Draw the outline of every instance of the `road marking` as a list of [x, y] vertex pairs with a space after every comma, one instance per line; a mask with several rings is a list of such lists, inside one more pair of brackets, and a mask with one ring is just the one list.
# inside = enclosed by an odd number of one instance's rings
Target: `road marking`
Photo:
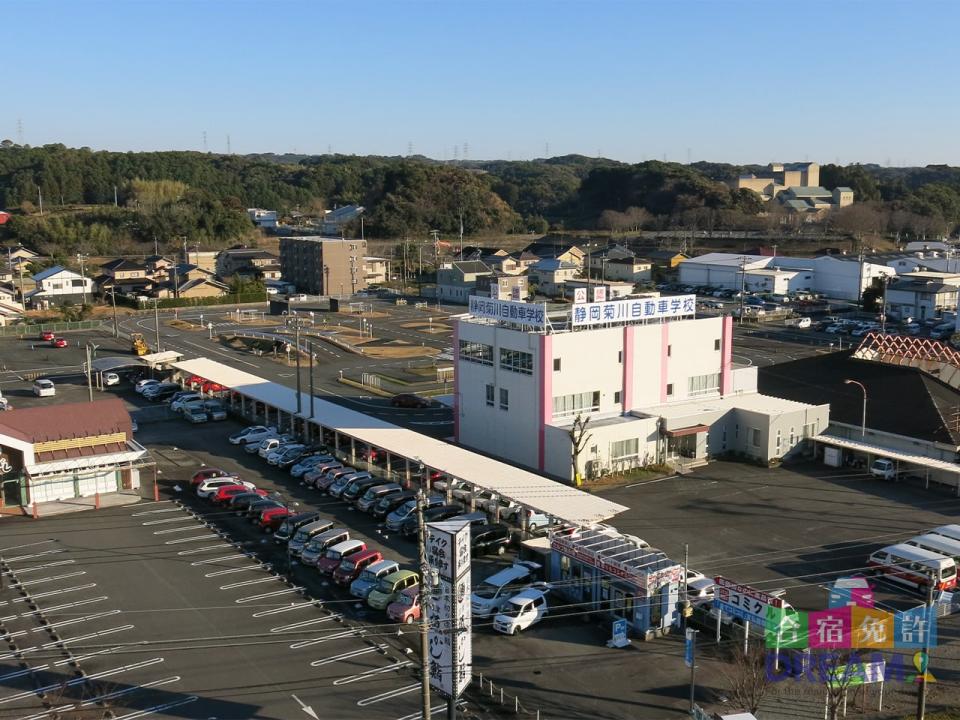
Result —
[[[199, 566], [227, 560], [249, 557], [245, 554], [241, 553], [239, 554], [229, 555], [216, 558], [212, 558], [200, 561], [191, 562], [191, 566]], [[223, 549], [224, 545], [218, 545], [219, 549]]]
[[337, 686], [365, 680], [375, 676], [400, 669], [412, 665], [412, 661], [399, 661], [386, 666], [365, 671], [361, 673], [334, 680], [333, 685]]
[[119, 614], [122, 610], [116, 609], [112, 610], [72, 619], [46, 625], [42, 627], [34, 628], [31, 632], [37, 632], [59, 627], [70, 625], [81, 622]]
[[644, 485], [657, 483], [678, 477], [677, 475], [676, 475], [645, 481], [627, 485], [626, 488], [631, 488]]
[[186, 515], [179, 517], [169, 518], [142, 522], [142, 526], [149, 526], [189, 521], [196, 520], [190, 515]]
[[180, 706], [194, 702], [200, 698], [197, 696], [189, 696], [189, 698], [151, 707], [144, 710], [121, 716], [115, 716], [115, 720], [132, 720], [136, 718], [140, 718]]
[[[221, 542], [217, 544], [189, 550], [180, 551], [176, 554], [179, 556], [183, 556], [201, 553], [209, 550], [218, 549], [222, 550], [225, 548], [225, 544]], [[236, 557], [235, 555], [230, 557]]]
[[351, 651], [327, 658], [311, 662], [310, 665], [313, 667], [318, 667], [349, 659], [382, 650], [387, 648], [387, 644], [379, 644], [375, 646], [363, 648], [358, 650]]
[[244, 604], [259, 599], [271, 597], [292, 592], [301, 592], [304, 588], [301, 586], [297, 586], [273, 592], [242, 598], [235, 600], [235, 603], [240, 604]]
[[12, 584], [18, 587], [24, 587], [37, 584], [85, 575], [87, 571], [78, 571], [76, 572], [28, 581], [14, 583]]
[[187, 538], [183, 538], [167, 541], [163, 544], [169, 545], [186, 543], [203, 540], [208, 540], [212, 539], [211, 534], [206, 534], [202, 536], [194, 536]]
[[27, 568], [19, 569], [16, 572], [17, 576], [38, 570], [61, 566], [76, 563], [76, 560], [64, 560], [62, 561], [53, 562]]
[[242, 567], [226, 569], [204, 574], [204, 577], [209, 578], [242, 572], [246, 572], [254, 570], [269, 569], [271, 566], [267, 564], [262, 567], [258, 565], [253, 565]]
[[260, 584], [267, 582], [275, 582], [279, 579], [273, 576], [268, 576], [270, 577], [261, 578], [233, 583], [222, 586], [218, 589], [227, 590], [251, 585]]
[[[197, 528], [195, 524], [191, 524], [184, 527], [172, 528], [163, 530], [153, 531], [153, 535], [158, 535], [171, 534], [196, 530]], [[194, 518], [190, 518], [191, 520]]]
[[388, 691], [357, 701], [358, 706], [363, 707], [404, 695], [416, 691], [421, 688], [421, 683], [416, 683], [397, 689]]
[[281, 633], [287, 631], [318, 624], [339, 620], [343, 615], [338, 614], [331, 615], [276, 627], [270, 630], [271, 633]]
[[24, 617], [35, 614], [42, 611], [43, 613], [48, 614], [61, 610], [84, 605], [90, 604], [108, 599], [108, 596], [101, 596], [99, 597], [73, 602], [29, 612], [21, 614], [21, 617]]
[[45, 664], [14, 672], [4, 675], [0, 675], [0, 681], [21, 677], [29, 674], [47, 669], [49, 665]]
[[171, 676], [171, 677], [149, 682], [90, 698], [85, 701], [73, 704], [63, 705], [38, 714], [19, 719], [22, 720], [45, 720], [50, 717], [50, 713], [55, 713], [74, 709], [78, 709], [110, 700], [141, 690], [177, 682], [182, 678], [179, 676]]
[[88, 589], [96, 587], [96, 583], [88, 583], [88, 584], [50, 591], [43, 593], [34, 594], [29, 597], [16, 598], [9, 602], [13, 603], [26, 602], [54, 595], [59, 595], [74, 591]]
[[276, 608], [255, 613], [251, 616], [257, 618], [285, 612], [300, 609], [304, 609], [308, 607], [315, 607], [318, 605], [313, 600], [301, 603], [292, 603], [289, 605]]
[[44, 544], [56, 541], [52, 538], [39, 541], [23, 544], [11, 546], [0, 548], [0, 552], [5, 552], [10, 550], [17, 549], [39, 545]]
[[0, 704], [4, 704], [35, 695], [38, 695], [55, 689], [69, 687], [86, 683], [91, 680], [107, 677], [163, 662], [164, 659], [160, 657], [88, 675], [63, 682], [57, 683], [27, 691], [21, 692], [4, 698], [0, 698]]
[[[418, 712], [395, 719], [397, 720], [418, 720], [422, 719], [422, 711], [418, 711]], [[430, 715], [432, 716], [441, 712], [445, 712], [447, 708], [445, 703], [436, 705], [431, 709]]]
[[[171, 512], [176, 512], [182, 509], [180, 506], [173, 507], [153, 510], [132, 513], [130, 517], [138, 517], [148, 515]], [[168, 503], [173, 502], [168, 500], [158, 501], [159, 503]], [[152, 504], [154, 503], [140, 503], [140, 505]]]
[[106, 648], [95, 652], [80, 656], [76, 656], [63, 660], [58, 661], [53, 664], [56, 666], [60, 666], [74, 662], [79, 662], [94, 657], [102, 655], [110, 654], [118, 650], [122, 650], [124, 646], [115, 646], [110, 648]]
[[58, 549], [49, 550], [34, 554], [20, 556], [16, 556], [11, 558], [6, 558], [4, 562], [8, 563], [45, 556], [46, 555], [61, 553], [67, 550], [62, 548]]

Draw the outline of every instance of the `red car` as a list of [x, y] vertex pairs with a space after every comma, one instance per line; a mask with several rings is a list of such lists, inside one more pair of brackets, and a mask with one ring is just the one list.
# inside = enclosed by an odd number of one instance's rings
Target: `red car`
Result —
[[350, 556], [342, 560], [340, 564], [333, 573], [333, 579], [337, 584], [344, 585], [350, 585], [360, 574], [365, 569], [369, 566], [383, 559], [382, 553], [376, 550], [368, 549]]
[[266, 495], [268, 491], [259, 489], [253, 490], [243, 485], [226, 485], [219, 488], [210, 498], [211, 502], [216, 504], [225, 503], [238, 494], [249, 492], [256, 492], [262, 495]]
[[66, 348], [68, 344], [66, 339], [62, 338], [55, 338], [51, 340], [51, 346], [57, 348]]
[[201, 385], [205, 382], [204, 379], [197, 375], [193, 375], [186, 380], [185, 385], [192, 387], [196, 386]]
[[232, 474], [220, 468], [210, 467], [206, 467], [193, 474], [191, 481], [192, 486], [196, 486], [207, 480], [222, 477], [226, 477]]
[[336, 544], [328, 548], [325, 553], [318, 561], [316, 566], [318, 571], [322, 574], [327, 575], [331, 575], [338, 566], [346, 559], [350, 558], [354, 555], [364, 552], [367, 548], [365, 542], [353, 539], [344, 541]]
[[202, 392], [206, 394], [210, 394], [222, 392], [228, 390], [225, 386], [219, 384], [211, 381], [205, 381], [201, 386]]
[[263, 510], [256, 524], [265, 532], [272, 532], [277, 530], [286, 518], [293, 513], [287, 507], [276, 507]]
[[55, 336], [54, 332], [50, 331], [42, 331], [40, 334], [40, 339], [44, 341], [50, 341], [54, 340]]

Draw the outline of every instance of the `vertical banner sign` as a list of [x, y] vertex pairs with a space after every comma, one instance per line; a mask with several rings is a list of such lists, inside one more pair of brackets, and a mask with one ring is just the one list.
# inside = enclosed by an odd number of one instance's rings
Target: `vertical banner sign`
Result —
[[426, 551], [428, 564], [438, 577], [438, 583], [431, 596], [428, 608], [429, 632], [429, 671], [431, 687], [445, 698], [457, 698], [470, 683], [472, 672], [472, 657], [470, 588], [471, 582], [470, 525], [462, 521], [427, 523]]
[[694, 663], [694, 655], [695, 631], [688, 627], [685, 632], [684, 662], [687, 668], [692, 668]]
[[582, 304], [587, 302], [587, 289], [584, 287], [578, 287], [574, 289], [574, 303], [578, 304]]
[[593, 288], [593, 296], [592, 300], [596, 303], [606, 301], [606, 286], [598, 286]]

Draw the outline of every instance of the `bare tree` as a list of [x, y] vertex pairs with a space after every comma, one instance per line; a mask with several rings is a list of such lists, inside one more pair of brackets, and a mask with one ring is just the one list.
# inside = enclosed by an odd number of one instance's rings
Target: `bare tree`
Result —
[[856, 667], [851, 662], [851, 658], [839, 652], [826, 652], [815, 656], [816, 668], [816, 676], [822, 684], [826, 691], [827, 720], [839, 720], [839, 714], [845, 697], [854, 680], [859, 677]]
[[579, 459], [580, 455], [587, 443], [592, 438], [592, 434], [587, 434], [587, 426], [590, 420], [589, 415], [585, 420], [581, 414], [578, 414], [574, 420], [573, 424], [568, 432], [571, 442], [571, 454], [574, 472], [574, 483], [578, 488], [582, 482], [582, 478], [580, 472]]
[[772, 679], [766, 668], [767, 653], [763, 644], [755, 643], [745, 652], [741, 646], [737, 645], [731, 659], [730, 670], [725, 672], [729, 684], [730, 696], [735, 705], [747, 712], [756, 714], [772, 683]]

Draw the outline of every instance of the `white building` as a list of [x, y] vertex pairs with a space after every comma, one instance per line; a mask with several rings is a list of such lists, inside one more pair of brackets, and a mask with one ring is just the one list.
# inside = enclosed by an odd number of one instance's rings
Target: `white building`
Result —
[[958, 301], [958, 287], [960, 287], [960, 274], [933, 272], [914, 272], [901, 275], [887, 286], [885, 297], [886, 311], [894, 317], [903, 320], [910, 317], [921, 321], [942, 316], [945, 311], [952, 312], [956, 310]]
[[385, 283], [389, 280], [390, 272], [390, 261], [382, 257], [366, 256], [363, 259], [363, 264], [366, 282], [368, 286]]
[[25, 299], [27, 303], [33, 307], [47, 307], [67, 302], [80, 303], [91, 299], [94, 283], [91, 279], [57, 265], [42, 271], [32, 277], [37, 289], [28, 293]]
[[891, 277], [897, 274], [896, 268], [882, 262], [859, 261], [855, 256], [820, 256], [812, 258], [799, 258], [784, 256], [766, 256], [729, 253], [710, 253], [685, 260], [679, 264], [679, 281], [684, 284], [739, 289], [743, 283], [750, 290], [762, 290], [778, 293], [785, 293], [805, 290], [820, 293], [830, 298], [858, 300], [863, 290], [872, 286], [875, 279], [885, 276]]
[[264, 228], [276, 228], [278, 225], [278, 215], [276, 210], [269, 210], [258, 208], [248, 208], [247, 213], [253, 223], [259, 227]]
[[[590, 418], [586, 433], [589, 438], [579, 460], [581, 475], [592, 476], [673, 459], [706, 460], [710, 455], [737, 453], [766, 462], [782, 457], [827, 426], [830, 407], [808, 405], [757, 394], [755, 367], [737, 368], [732, 362], [732, 321], [730, 317], [693, 318], [693, 296], [618, 300], [546, 311], [544, 305], [472, 301], [470, 313], [456, 321], [453, 346], [456, 354], [455, 399], [455, 436], [459, 443], [566, 480], [573, 478], [570, 430], [578, 414]], [[597, 307], [610, 320], [586, 326], [574, 326], [576, 317]], [[684, 302], [684, 318], [654, 319], [658, 308], [669, 311], [675, 302]], [[527, 319], [532, 313], [543, 319], [538, 323]], [[652, 307], [651, 320], [641, 318]]]

